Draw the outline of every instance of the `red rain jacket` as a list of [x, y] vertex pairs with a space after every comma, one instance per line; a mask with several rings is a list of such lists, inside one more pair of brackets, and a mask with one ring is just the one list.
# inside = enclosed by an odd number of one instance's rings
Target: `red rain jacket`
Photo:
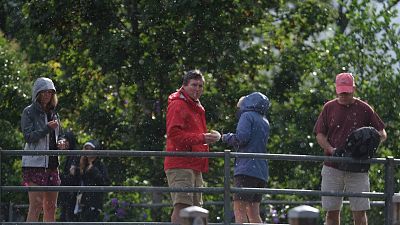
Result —
[[[209, 150], [208, 146], [205, 142], [204, 132], [205, 134], [207, 132], [205, 116], [205, 111], [200, 102], [196, 102], [190, 98], [183, 88], [170, 95], [168, 99], [168, 104], [166, 125], [167, 133], [166, 151], [171, 152], [177, 151], [196, 152], [208, 152]], [[199, 172], [208, 172], [208, 158], [202, 157], [165, 157], [164, 166], [164, 170], [173, 169], [192, 169]]]

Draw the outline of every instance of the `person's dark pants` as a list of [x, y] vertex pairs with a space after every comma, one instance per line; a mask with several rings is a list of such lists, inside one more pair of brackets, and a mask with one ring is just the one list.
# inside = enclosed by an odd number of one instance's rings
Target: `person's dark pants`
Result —
[[74, 211], [76, 200], [76, 198], [73, 198], [71, 197], [75, 195], [70, 195], [70, 193], [68, 193], [60, 192], [59, 195], [58, 203], [60, 210], [60, 222], [76, 222], [78, 221], [78, 217], [75, 213], [74, 215]]
[[77, 222], [78, 220], [78, 216], [74, 214], [74, 205], [70, 204], [66, 205], [61, 205], [60, 208], [61, 209], [60, 214], [60, 222]]
[[83, 207], [82, 212], [80, 214], [80, 221], [83, 222], [101, 222], [100, 217], [100, 209], [97, 209], [93, 207]]

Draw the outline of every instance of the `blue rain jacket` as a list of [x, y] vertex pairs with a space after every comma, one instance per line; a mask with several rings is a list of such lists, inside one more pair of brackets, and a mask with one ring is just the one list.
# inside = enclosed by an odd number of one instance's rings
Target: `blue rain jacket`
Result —
[[[267, 120], [265, 116], [269, 108], [270, 103], [268, 98], [264, 95], [258, 92], [255, 92], [244, 97], [240, 106], [239, 116], [240, 116], [238, 124], [236, 129], [236, 133], [228, 133], [223, 135], [222, 140], [234, 148], [237, 152], [250, 153], [267, 153], [266, 145], [268, 141], [270, 129], [269, 121]], [[267, 160], [263, 159], [243, 158], [235, 158], [234, 175], [246, 175], [267, 181], [268, 177], [268, 165]]]

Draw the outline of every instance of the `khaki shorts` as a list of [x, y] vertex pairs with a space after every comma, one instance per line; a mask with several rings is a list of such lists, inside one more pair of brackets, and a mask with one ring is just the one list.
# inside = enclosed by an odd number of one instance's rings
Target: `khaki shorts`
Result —
[[[167, 177], [169, 187], [174, 188], [179, 188], [186, 187], [184, 188], [202, 187], [203, 183], [202, 172], [197, 172], [191, 169], [170, 169], [165, 172]], [[193, 206], [193, 205], [197, 206], [201, 206], [203, 204], [202, 199], [202, 192], [197, 193], [175, 192], [171, 192], [172, 202], [173, 200], [173, 205], [179, 203]]]
[[[321, 172], [322, 178], [321, 191], [346, 192], [352, 192], [357, 193], [370, 191], [370, 185], [368, 173], [359, 173], [343, 171], [324, 165]], [[333, 211], [340, 210], [342, 206], [343, 197], [326, 196], [322, 196], [322, 206], [325, 210], [329, 211]], [[368, 198], [354, 197], [349, 197], [351, 211], [365, 211], [370, 209], [370, 203]]]

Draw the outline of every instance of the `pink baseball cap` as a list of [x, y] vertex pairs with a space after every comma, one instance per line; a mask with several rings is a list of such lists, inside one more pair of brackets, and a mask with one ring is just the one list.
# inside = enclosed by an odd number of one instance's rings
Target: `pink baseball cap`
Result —
[[338, 94], [346, 92], [347, 93], [353, 93], [355, 89], [354, 77], [353, 76], [351, 73], [341, 73], [336, 76], [336, 93]]

